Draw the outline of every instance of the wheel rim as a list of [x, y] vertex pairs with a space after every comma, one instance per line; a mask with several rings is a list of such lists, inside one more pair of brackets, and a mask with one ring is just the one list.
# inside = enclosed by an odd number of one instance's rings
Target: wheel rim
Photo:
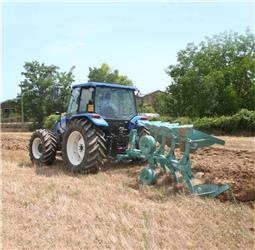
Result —
[[33, 140], [32, 148], [32, 152], [35, 159], [39, 159], [42, 155], [42, 144], [43, 146], [42, 140], [38, 137]]
[[72, 164], [76, 166], [80, 164], [83, 160], [85, 153], [85, 143], [83, 137], [81, 133], [77, 131], [73, 131], [69, 136], [67, 142], [67, 155], [69, 160]]

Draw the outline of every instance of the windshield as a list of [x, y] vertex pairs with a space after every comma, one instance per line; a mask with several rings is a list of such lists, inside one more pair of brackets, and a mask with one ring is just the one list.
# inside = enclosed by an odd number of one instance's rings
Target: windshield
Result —
[[103, 118], [108, 119], [128, 120], [132, 118], [132, 117], [136, 115], [136, 112], [134, 92], [132, 90], [112, 88], [106, 87], [97, 87], [96, 90], [96, 94], [95, 103], [96, 113], [100, 114]]

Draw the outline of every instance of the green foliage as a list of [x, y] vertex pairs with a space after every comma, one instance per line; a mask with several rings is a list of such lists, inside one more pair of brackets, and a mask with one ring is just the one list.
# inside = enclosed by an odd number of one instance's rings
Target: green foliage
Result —
[[179, 51], [177, 55], [178, 64], [174, 65], [170, 65], [166, 71], [172, 80], [166, 91], [167, 97], [163, 97], [159, 106], [161, 114], [166, 114], [172, 116], [181, 116], [198, 117], [209, 116], [232, 115], [244, 108], [251, 110], [255, 110], [255, 55], [254, 51], [255, 45], [255, 35], [247, 30], [246, 35], [239, 35], [236, 33], [224, 33], [208, 38], [203, 42], [198, 45], [192, 43], [187, 45], [186, 49]]
[[55, 123], [58, 122], [59, 118], [60, 120], [60, 116], [55, 114], [51, 114], [53, 115], [50, 115], [44, 120], [43, 127], [48, 129], [53, 130], [54, 128]]
[[21, 122], [21, 115], [19, 113], [15, 112], [11, 113], [9, 117], [2, 116], [0, 111], [1, 122], [3, 123], [16, 122]]
[[25, 71], [21, 74], [26, 78], [21, 82], [22, 94], [18, 97], [20, 98], [23, 96], [25, 118], [27, 119], [32, 118], [40, 124], [42, 124], [44, 118], [50, 114], [56, 111], [62, 112], [66, 110], [69, 100], [71, 89], [71, 85], [74, 80], [73, 67], [67, 72], [59, 72], [59, 68], [53, 65], [47, 66], [43, 63], [41, 64], [36, 61], [31, 62], [26, 62], [24, 65]]
[[155, 97], [155, 99], [153, 103], [153, 108], [154, 108], [156, 113], [158, 113], [162, 115], [169, 115], [169, 111], [172, 107], [173, 100], [172, 96], [167, 93], [163, 93]]
[[231, 134], [239, 131], [239, 132], [243, 131], [244, 133], [255, 132], [255, 111], [249, 111], [245, 109], [242, 109], [242, 110], [232, 116], [223, 116], [216, 118], [208, 118], [198, 119], [194, 121], [194, 126], [199, 129], [207, 130], [212, 131], [216, 130], [225, 133]]
[[155, 113], [155, 110], [154, 109], [151, 105], [145, 104], [143, 105], [138, 108], [138, 112], [141, 113]]
[[234, 134], [238, 133], [249, 134], [255, 134], [255, 111], [249, 111], [246, 109], [242, 109], [237, 113], [231, 116], [208, 117], [199, 118], [195, 118], [181, 117], [175, 118], [167, 116], [162, 116], [159, 118], [154, 118], [151, 120], [158, 120], [170, 122], [174, 123], [187, 124], [193, 124], [195, 128], [204, 131], [221, 133], [222, 134]]
[[42, 128], [42, 124], [41, 124], [37, 122], [30, 122], [29, 129], [28, 127], [29, 131], [31, 131], [32, 132], [38, 129], [41, 129]]
[[132, 80], [128, 79], [128, 77], [124, 75], [121, 75], [118, 70], [114, 70], [112, 71], [109, 65], [105, 63], [101, 65], [100, 68], [95, 68], [97, 67], [91, 68], [90, 66], [89, 70], [88, 81], [91, 82], [98, 82], [113, 83], [117, 84], [126, 85], [132, 86], [133, 84]]

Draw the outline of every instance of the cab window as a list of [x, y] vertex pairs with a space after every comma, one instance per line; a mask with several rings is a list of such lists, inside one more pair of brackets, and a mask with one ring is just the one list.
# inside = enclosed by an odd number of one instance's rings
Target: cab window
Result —
[[97, 86], [95, 98], [95, 103], [96, 113], [100, 114], [103, 118], [108, 119], [129, 120], [136, 115], [135, 97], [134, 94], [133, 90], [122, 89], [120, 88], [98, 87]]
[[80, 88], [77, 88], [73, 89], [69, 104], [68, 108], [67, 113], [69, 116], [77, 113], [78, 106], [80, 93]]
[[91, 99], [91, 101], [92, 101], [93, 88], [85, 88], [87, 89], [82, 89], [81, 96], [80, 100], [79, 113], [86, 113], [87, 111], [87, 105]]

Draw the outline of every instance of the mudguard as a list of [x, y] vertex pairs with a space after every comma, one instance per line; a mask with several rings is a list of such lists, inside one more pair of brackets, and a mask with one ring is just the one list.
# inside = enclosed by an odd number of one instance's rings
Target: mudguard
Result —
[[108, 124], [103, 117], [98, 114], [94, 113], [87, 113], [83, 114], [77, 114], [73, 115], [69, 118], [67, 119], [71, 121], [72, 120], [77, 118], [81, 118], [84, 117], [89, 119], [94, 125], [102, 127], [106, 127], [110, 126]]
[[55, 124], [54, 129], [54, 134], [57, 136], [59, 133], [62, 134], [65, 132], [66, 128], [66, 117], [61, 117], [59, 121]]
[[67, 123], [74, 119], [81, 118], [83, 117], [88, 119], [96, 126], [104, 127], [108, 127], [109, 126], [107, 122], [99, 115], [94, 113], [86, 113], [84, 114], [76, 114], [71, 116], [67, 118], [68, 117], [62, 117], [55, 125], [54, 130], [54, 134], [56, 134], [56, 135], [60, 132], [62, 135], [65, 131], [67, 126]]
[[129, 122], [128, 127], [129, 130], [135, 129], [140, 127], [144, 127], [144, 123], [143, 125], [142, 121], [146, 121], [149, 119], [145, 116], [138, 115], [134, 116]]

